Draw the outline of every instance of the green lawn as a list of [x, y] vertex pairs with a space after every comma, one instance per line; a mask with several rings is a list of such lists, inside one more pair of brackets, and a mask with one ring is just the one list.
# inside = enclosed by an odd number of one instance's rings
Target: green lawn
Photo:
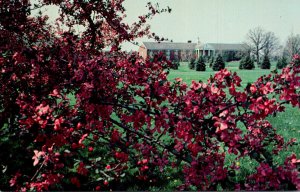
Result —
[[[294, 108], [288, 105], [285, 112], [279, 114], [275, 117], [269, 117], [268, 119], [275, 128], [277, 128], [279, 134], [283, 136], [286, 141], [292, 138], [296, 138], [299, 143], [300, 137], [300, 111], [298, 108]], [[210, 76], [216, 74], [212, 69], [208, 67], [208, 64], [205, 72], [200, 72], [193, 70], [189, 70], [187, 62], [182, 62], [178, 70], [171, 70], [169, 76], [168, 74], [168, 79], [172, 81], [177, 77], [181, 77], [185, 83], [190, 84], [192, 80], [198, 81], [200, 80], [205, 82]], [[269, 73], [275, 69], [275, 62], [270, 63], [272, 66], [270, 70], [264, 70], [260, 69], [256, 66], [255, 70], [239, 70], [238, 68], [239, 62], [231, 62], [226, 64], [226, 68], [231, 71], [237, 72], [241, 78], [243, 88], [249, 82], [253, 82], [261, 76]], [[300, 153], [300, 146], [298, 144], [291, 147], [287, 150], [281, 152], [277, 159], [278, 162], [282, 162], [285, 157], [293, 152], [299, 155]], [[250, 164], [245, 167], [251, 166]], [[245, 162], [249, 162], [246, 159]]]
[[[211, 76], [209, 75], [213, 75], [216, 73], [212, 69], [208, 67], [208, 63], [206, 69], [206, 71], [204, 72], [199, 72], [194, 70], [190, 70], [188, 67], [188, 62], [182, 62], [178, 70], [171, 70], [171, 71], [168, 77], [169, 80], [173, 80], [177, 77], [178, 77], [182, 78], [185, 83], [190, 84], [192, 80], [198, 81], [200, 80], [205, 81]], [[257, 67], [253, 70], [238, 70], [239, 62], [235, 61], [236, 62], [232, 62], [226, 63], [226, 68], [231, 71], [237, 72], [238, 74], [242, 79], [243, 80], [242, 85], [246, 85], [249, 82], [253, 82], [259, 77], [263, 75], [271, 73], [270, 72], [270, 71], [275, 69], [275, 62], [270, 63], [272, 66], [270, 70], [263, 70]]]

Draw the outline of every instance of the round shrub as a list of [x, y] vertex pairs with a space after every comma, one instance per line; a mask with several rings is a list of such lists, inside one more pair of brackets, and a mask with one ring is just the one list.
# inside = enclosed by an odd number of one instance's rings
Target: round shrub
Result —
[[205, 71], [206, 70], [206, 66], [204, 60], [202, 56], [201, 55], [197, 61], [195, 68], [196, 71]]
[[177, 70], [178, 70], [179, 66], [180, 66], [180, 62], [178, 60], [174, 60], [173, 62], [172, 60], [172, 69]]
[[192, 58], [189, 63], [189, 69], [194, 69], [195, 67], [195, 62], [196, 62], [195, 58]]
[[245, 57], [243, 57], [240, 61], [239, 65], [239, 69], [244, 69], [245, 61]]
[[251, 70], [255, 68], [254, 62], [253, 61], [249, 55], [241, 59], [239, 67], [239, 69], [244, 69]]
[[279, 59], [277, 63], [276, 66], [278, 69], [281, 69], [287, 66], [288, 62], [287, 63], [287, 58], [283, 56], [280, 58]]
[[214, 71], [219, 71], [225, 68], [225, 61], [224, 63], [223, 59], [221, 55], [218, 55], [212, 67]]
[[212, 56], [209, 61], [209, 66], [211, 69], [214, 63], [215, 58]]
[[264, 59], [261, 65], [261, 69], [270, 69], [271, 65], [269, 58], [266, 54], [264, 57]]

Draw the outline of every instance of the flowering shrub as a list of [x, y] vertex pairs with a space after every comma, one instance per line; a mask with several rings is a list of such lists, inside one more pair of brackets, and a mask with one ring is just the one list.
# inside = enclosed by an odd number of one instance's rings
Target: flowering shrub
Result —
[[[55, 27], [47, 23], [47, 16], [39, 15], [35, 17], [29, 15], [31, 7], [28, 0], [22, 0], [17, 2], [0, 0], [1, 9], [0, 14], [0, 68], [0, 102], [1, 151], [0, 165], [4, 167], [0, 187], [4, 190], [125, 190], [135, 185], [141, 189], [147, 189], [165, 184], [171, 177], [180, 180], [176, 185], [177, 189], [222, 190], [265, 190], [300, 189], [299, 167], [299, 157], [293, 154], [281, 165], [274, 163], [272, 157], [296, 141], [285, 141], [265, 118], [283, 111], [285, 103], [299, 108], [300, 58], [296, 55], [293, 62], [279, 74], [271, 74], [260, 78], [241, 91], [241, 80], [236, 74], [223, 69], [206, 82], [193, 82], [189, 87], [178, 77], [174, 83], [167, 80], [168, 71], [172, 65], [163, 55], [156, 55], [151, 60], [144, 60], [135, 54], [129, 55], [118, 50], [120, 43], [145, 35], [156, 38], [155, 34], [150, 33], [146, 21], [157, 13], [169, 11], [169, 9], [158, 10], [154, 5], [148, 3], [149, 13], [139, 17], [139, 21], [130, 26], [123, 21], [125, 10], [122, 5], [123, 0], [102, 1], [60, 0], [41, 0], [36, 7], [51, 4], [57, 5], [60, 9], [60, 16]], [[236, 164], [225, 165], [225, 157], [229, 154], [235, 154], [237, 159], [248, 157], [257, 162], [256, 170], [238, 181], [233, 178], [240, 167]], [[79, 35], [74, 33], [74, 24], [85, 25], [85, 30]], [[109, 52], [104, 52], [103, 48], [108, 46], [112, 47]]]

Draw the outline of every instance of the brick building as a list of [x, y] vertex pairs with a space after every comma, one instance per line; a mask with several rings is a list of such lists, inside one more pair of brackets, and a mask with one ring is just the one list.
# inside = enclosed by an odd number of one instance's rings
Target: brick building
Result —
[[215, 57], [219, 54], [231, 60], [240, 59], [242, 55], [245, 50], [249, 49], [246, 44], [239, 43], [235, 44], [215, 43], [209, 43], [203, 44], [199, 43], [192, 43], [190, 40], [186, 43], [162, 42], [143, 42], [138, 51], [140, 56], [144, 58], [150, 57], [157, 53], [162, 52], [165, 54], [168, 59], [173, 60], [185, 61], [189, 61], [193, 58], [198, 58], [201, 56]]
[[186, 42], [188, 43], [184, 43], [164, 42], [143, 42], [138, 51], [140, 56], [144, 58], [150, 57], [157, 53], [162, 52], [166, 55], [167, 58], [171, 60], [188, 61], [192, 58], [196, 56], [195, 51], [196, 43], [192, 43], [191, 41]]

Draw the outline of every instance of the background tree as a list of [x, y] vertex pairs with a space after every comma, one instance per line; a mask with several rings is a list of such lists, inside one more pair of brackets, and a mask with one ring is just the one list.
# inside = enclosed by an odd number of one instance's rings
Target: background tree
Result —
[[225, 68], [225, 61], [224, 63], [223, 59], [221, 55], [218, 55], [212, 67], [213, 70], [216, 71], [220, 71], [220, 70]]
[[273, 52], [274, 53], [278, 48], [279, 50], [279, 40], [275, 35], [273, 32], [267, 32], [263, 35], [265, 36], [264, 39], [264, 43], [263, 52], [265, 56], [266, 54], [269, 58]]
[[201, 56], [200, 56], [196, 63], [195, 68], [196, 71], [205, 71], [206, 69], [206, 65], [203, 57]]
[[261, 66], [261, 69], [270, 69], [271, 65], [269, 58], [267, 55], [265, 55]]
[[296, 34], [291, 34], [287, 39], [285, 46], [285, 49], [288, 55], [289, 59], [293, 59], [292, 58], [295, 54], [299, 54], [300, 52], [300, 35], [298, 34], [294, 35]]
[[255, 28], [250, 30], [249, 30], [248, 34], [247, 32], [248, 44], [251, 48], [256, 57], [256, 61], [259, 66], [260, 60], [260, 52], [265, 46], [265, 38], [266, 40], [265, 32], [262, 28], [258, 27]]

